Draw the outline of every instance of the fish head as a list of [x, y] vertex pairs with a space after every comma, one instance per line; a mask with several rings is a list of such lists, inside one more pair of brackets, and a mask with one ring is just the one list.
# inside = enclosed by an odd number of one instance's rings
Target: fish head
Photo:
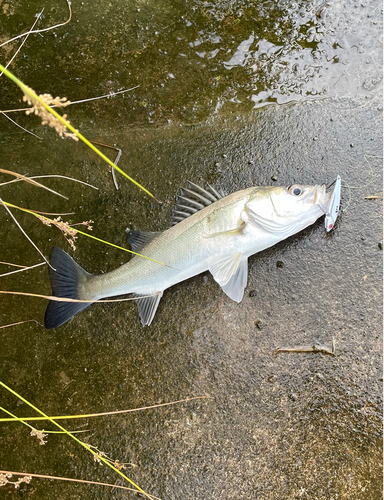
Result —
[[261, 187], [255, 188], [246, 205], [250, 222], [262, 227], [269, 232], [293, 234], [313, 223], [322, 215], [326, 213], [331, 201], [332, 192], [326, 192], [326, 185], [316, 185], [312, 186], [296, 184], [288, 187]]

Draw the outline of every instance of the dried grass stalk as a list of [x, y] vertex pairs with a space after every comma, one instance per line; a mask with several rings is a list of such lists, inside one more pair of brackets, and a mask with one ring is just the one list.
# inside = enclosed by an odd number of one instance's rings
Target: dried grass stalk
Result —
[[[79, 140], [76, 134], [68, 132], [66, 126], [55, 116], [49, 112], [47, 110], [40, 101], [33, 96], [33, 90], [28, 87], [26, 88], [31, 92], [24, 92], [23, 100], [33, 107], [26, 111], [26, 115], [34, 114], [42, 119], [42, 126], [47, 124], [52, 128], [54, 128], [60, 137], [67, 137], [77, 141]], [[64, 107], [70, 104], [70, 101], [65, 97], [62, 98], [58, 97], [54, 98], [49, 94], [45, 93], [38, 96], [47, 106]], [[66, 113], [61, 117], [69, 123]]]
[[11, 481], [12, 474], [10, 473], [0, 473], [0, 487], [5, 485], [8, 484], [12, 484], [16, 489], [20, 487], [20, 484], [24, 483], [29, 484], [32, 479], [32, 477], [28, 475], [26, 475], [17, 479], [17, 481]]

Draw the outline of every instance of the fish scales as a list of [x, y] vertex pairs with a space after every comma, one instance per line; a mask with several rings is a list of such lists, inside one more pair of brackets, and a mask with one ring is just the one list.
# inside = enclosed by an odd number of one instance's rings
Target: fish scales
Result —
[[228, 247], [218, 247], [216, 242], [211, 238], [206, 238], [212, 233], [217, 233], [236, 228], [241, 213], [252, 189], [251, 188], [233, 194], [205, 208], [159, 235], [139, 253], [165, 264], [164, 266], [139, 256], [133, 257], [130, 262], [107, 274], [93, 277], [89, 297], [93, 294], [101, 298], [105, 293], [116, 295], [135, 292], [144, 294], [149, 293], [154, 293], [202, 272], [208, 269], [205, 260], [213, 254], [228, 253]]

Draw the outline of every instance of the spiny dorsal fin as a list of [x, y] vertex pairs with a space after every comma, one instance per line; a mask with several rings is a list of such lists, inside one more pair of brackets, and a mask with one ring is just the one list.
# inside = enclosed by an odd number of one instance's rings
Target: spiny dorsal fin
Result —
[[171, 227], [209, 205], [221, 199], [224, 195], [216, 191], [213, 187], [208, 184], [208, 188], [204, 189], [188, 180], [188, 188], [183, 188], [179, 196], [176, 201], [176, 204], [173, 211], [170, 224]]
[[131, 247], [134, 252], [138, 252], [155, 237], [161, 232], [133, 231], [128, 228], [126, 231], [127, 233], [127, 240]]
[[161, 298], [163, 294], [163, 290], [153, 295], [149, 296], [142, 296], [139, 294], [132, 294], [138, 299], [137, 301], [139, 313], [143, 326], [150, 325], [154, 317]]

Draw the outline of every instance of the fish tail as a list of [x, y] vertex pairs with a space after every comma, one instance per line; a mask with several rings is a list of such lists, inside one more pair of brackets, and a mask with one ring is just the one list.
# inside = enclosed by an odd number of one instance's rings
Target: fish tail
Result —
[[[79, 284], [83, 285], [91, 276], [74, 261], [68, 254], [58, 247], [53, 247], [50, 256], [50, 263], [53, 268], [49, 267], [49, 273], [53, 296], [81, 300], [79, 289]], [[70, 302], [50, 300], [45, 313], [44, 323], [45, 329], [52, 329], [58, 327], [89, 306], [92, 303]]]

